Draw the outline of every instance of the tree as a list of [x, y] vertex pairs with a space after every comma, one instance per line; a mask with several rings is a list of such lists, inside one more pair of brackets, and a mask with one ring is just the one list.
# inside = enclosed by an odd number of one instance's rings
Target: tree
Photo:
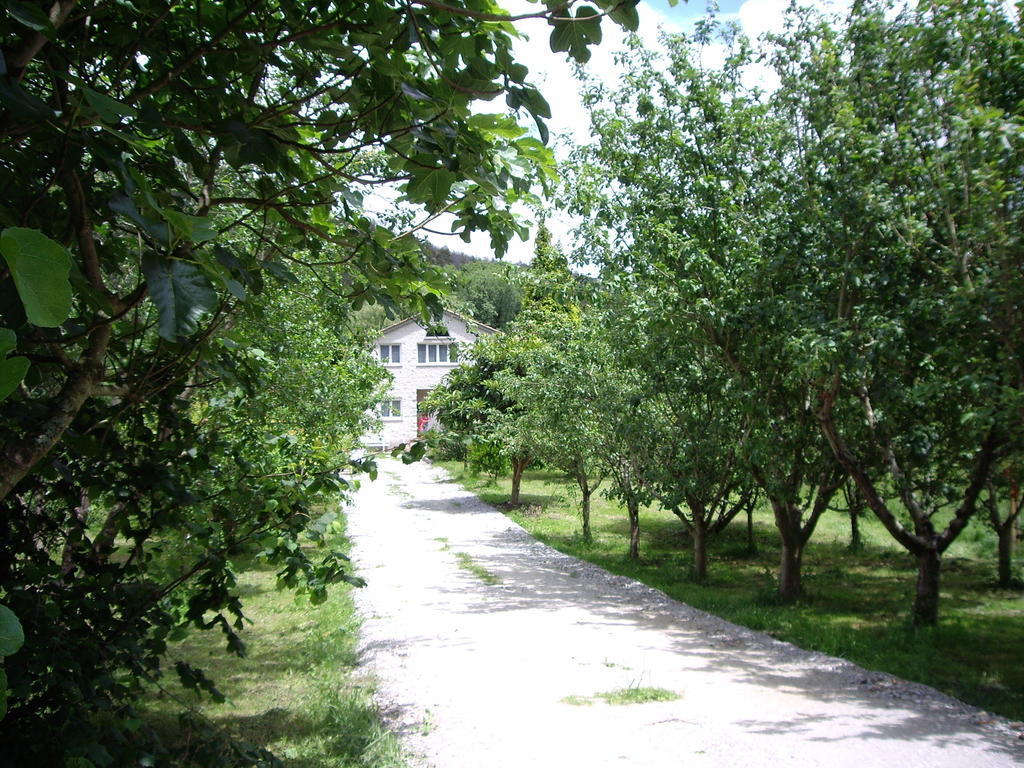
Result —
[[[690, 485], [667, 472], [659, 483], [661, 496], [677, 509], [688, 493], [701, 520], [734, 490], [747, 487], [720, 473], [738, 455], [771, 503], [782, 545], [779, 579], [779, 598], [790, 602], [801, 593], [802, 552], [842, 478], [815, 424], [813, 405], [816, 381], [804, 371], [792, 342], [806, 323], [817, 324], [828, 310], [828, 283], [820, 286], [810, 279], [817, 267], [800, 247], [800, 219], [785, 193], [792, 186], [785, 158], [786, 131], [761, 94], [743, 84], [743, 72], [753, 56], [745, 41], [727, 36], [728, 56], [720, 71], [702, 68], [698, 49], [716, 33], [714, 25], [701, 25], [693, 41], [681, 36], [667, 37], [664, 61], [637, 48], [624, 64], [623, 86], [613, 91], [592, 85], [588, 91], [593, 130], [600, 141], [578, 151], [569, 193], [575, 210], [585, 216], [582, 233], [585, 256], [599, 261], [605, 280], [624, 278], [638, 302], [653, 296], [645, 315], [661, 318], [646, 325], [664, 368], [662, 392], [685, 433], [695, 440], [694, 419], [732, 434], [729, 445], [717, 443], [704, 471]], [[695, 441], [691, 452], [681, 443], [672, 460], [686, 464], [702, 452]], [[644, 326], [620, 332], [624, 339], [644, 334]]]
[[469, 315], [481, 323], [499, 329], [504, 329], [519, 313], [522, 302], [522, 292], [512, 273], [513, 265], [482, 261], [470, 261], [460, 267], [451, 270], [453, 297]]
[[1012, 588], [1015, 584], [1013, 573], [1013, 559], [1020, 533], [1020, 515], [1021, 507], [1019, 474], [1016, 466], [1008, 466], [999, 471], [993, 472], [987, 486], [984, 501], [987, 521], [997, 535], [997, 584], [1003, 588]]
[[[313, 565], [298, 543], [324, 493], [336, 492], [337, 459], [351, 438], [374, 380], [357, 354], [332, 357], [313, 338], [331, 339], [336, 325], [318, 316], [306, 346], [263, 333], [238, 316], [243, 304], [285, 326], [290, 308], [312, 311], [299, 292], [346, 307], [407, 302], [423, 313], [439, 310], [440, 277], [424, 264], [413, 234], [442, 212], [453, 214], [458, 235], [486, 228], [499, 254], [511, 236], [526, 233], [509, 209], [552, 176], [544, 122], [551, 110], [510, 52], [515, 20], [480, 3], [376, 2], [343, 5], [293, 2], [125, 3], [87, 5], [61, 0], [44, 12], [37, 4], [9, 2], [0, 29], [0, 165], [12, 180], [0, 209], [2, 359], [0, 367], [0, 521], [4, 534], [0, 595], [25, 625], [26, 646], [4, 661], [12, 692], [6, 757], [24, 762], [118, 764], [170, 759], [133, 719], [130, 704], [144, 678], [159, 678], [168, 635], [182, 621], [223, 630], [234, 651], [243, 616], [228, 558], [236, 548], [262, 542], [282, 568], [282, 580], [318, 595], [327, 583], [348, 577], [337, 555]], [[605, 14], [635, 29], [633, 4], [599, 4], [605, 12], [559, 3], [526, 15], [549, 19], [553, 47], [585, 60]], [[329, 383], [296, 360], [349, 372], [321, 399], [341, 409], [318, 423], [293, 393]], [[401, 202], [387, 215], [370, 216], [363, 197], [385, 184], [398, 190]], [[215, 691], [198, 670], [178, 668], [186, 684]], [[536, 124], [536, 137], [517, 122], [524, 112]], [[472, 104], [505, 101], [487, 114]]]
[[[911, 615], [916, 626], [937, 623], [941, 556], [971, 519], [996, 465], [1019, 454], [1021, 288], [1019, 254], [1021, 162], [1020, 74], [1015, 64], [991, 70], [986, 62], [993, 51], [1020, 50], [1019, 22], [998, 5], [980, 1], [967, 3], [930, 2], [887, 19], [888, 5], [857, 3], [845, 28], [837, 33], [821, 23], [807, 24], [785, 52], [784, 87], [798, 106], [798, 118], [808, 137], [804, 179], [821, 212], [816, 219], [836, 267], [833, 276], [840, 290], [840, 313], [813, 335], [824, 355], [817, 417], [833, 451], [887, 531], [918, 560], [918, 580]], [[826, 121], [825, 109], [838, 117]]]
[[529, 328], [517, 323], [515, 333], [532, 333], [538, 343], [531, 345], [525, 357], [522, 375], [501, 375], [498, 381], [503, 392], [518, 404], [518, 416], [511, 428], [529, 444], [531, 455], [562, 471], [577, 484], [581, 495], [582, 536], [587, 541], [591, 540], [590, 516], [592, 495], [600, 488], [606, 474], [603, 432], [607, 419], [607, 368], [610, 362], [610, 354], [596, 317], [577, 305], [570, 305], [557, 312], [539, 313], [534, 306], [528, 314]]
[[703, 581], [708, 573], [707, 539], [719, 533], [741, 512], [752, 510], [758, 498], [757, 488], [744, 461], [744, 444], [750, 432], [749, 416], [742, 411], [742, 399], [734, 392], [737, 383], [717, 355], [708, 355], [706, 345], [684, 346], [663, 320], [676, 316], [670, 296], [660, 293], [645, 300], [643, 311], [650, 319], [646, 322], [634, 320], [633, 353], [628, 357], [643, 376], [645, 393], [655, 405], [657, 417], [652, 424], [651, 460], [645, 465], [645, 474], [652, 496], [681, 520], [692, 541], [694, 580]]
[[[279, 568], [279, 580], [319, 601], [330, 583], [350, 579], [344, 557], [330, 548], [327, 533], [337, 512], [321, 503], [349, 485], [337, 477], [383, 382], [367, 348], [345, 332], [344, 319], [316, 294], [317, 284], [305, 279], [288, 290], [271, 291], [258, 317], [240, 314], [219, 342], [232, 353], [226, 356], [211, 342], [208, 362], [193, 376], [168, 380], [142, 404], [115, 397], [86, 402], [69, 435], [52, 451], [52, 473], [21, 482], [16, 495], [24, 510], [9, 504], [1, 510], [7, 552], [0, 574], [5, 601], [23, 621], [27, 643], [5, 663], [11, 694], [5, 756], [66, 755], [92, 761], [150, 759], [166, 764], [191, 759], [192, 754], [169, 755], [146, 725], [139, 726], [132, 704], [146, 683], [159, 683], [168, 639], [191, 628], [223, 631], [227, 651], [245, 654], [239, 631], [247, 618], [233, 578], [237, 554], [257, 552]], [[215, 684], [198, 669], [179, 663], [174, 670], [185, 685], [220, 699]], [[93, 462], [98, 446], [105, 446], [102, 462]], [[45, 728], [50, 738], [40, 742], [37, 728]], [[71, 515], [71, 524], [62, 528], [62, 513]], [[343, 388], [333, 378], [344, 375]]]
[[530, 460], [530, 443], [512, 427], [520, 412], [519, 405], [503, 392], [500, 380], [503, 375], [521, 375], [524, 351], [519, 336], [501, 333], [481, 338], [463, 355], [463, 363], [447, 375], [440, 386], [435, 388], [424, 402], [423, 409], [437, 418], [443, 430], [457, 434], [466, 442], [487, 445], [510, 459], [512, 467], [512, 484], [510, 504], [519, 506], [522, 475]]
[[590, 298], [592, 302], [588, 309], [587, 322], [592, 342], [590, 352], [599, 365], [590, 393], [594, 399], [591, 406], [601, 418], [592, 434], [596, 441], [594, 449], [609, 483], [604, 495], [625, 505], [629, 523], [628, 556], [633, 560], [640, 560], [640, 508], [652, 501], [648, 468], [651, 462], [657, 460], [652, 436], [656, 431], [660, 416], [644, 384], [644, 375], [634, 364], [632, 347], [624, 341], [637, 329], [627, 320], [636, 314], [631, 304], [638, 297], [632, 291], [600, 290]]

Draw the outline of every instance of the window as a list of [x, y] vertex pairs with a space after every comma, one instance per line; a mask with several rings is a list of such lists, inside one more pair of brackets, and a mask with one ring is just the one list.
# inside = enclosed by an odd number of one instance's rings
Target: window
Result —
[[458, 362], [458, 351], [457, 344], [451, 343], [427, 343], [418, 345], [418, 362], [422, 364], [441, 363], [441, 364], [454, 363]]
[[382, 402], [379, 407], [379, 413], [381, 418], [385, 419], [401, 417], [401, 399], [390, 399]]
[[397, 344], [389, 345], [383, 344], [379, 346], [380, 354], [380, 361], [386, 364], [399, 364], [401, 361], [401, 356], [400, 354], [401, 346]]

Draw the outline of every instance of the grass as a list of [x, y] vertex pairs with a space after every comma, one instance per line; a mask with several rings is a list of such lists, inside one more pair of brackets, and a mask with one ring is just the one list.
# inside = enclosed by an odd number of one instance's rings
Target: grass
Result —
[[[745, 520], [736, 519], [725, 532], [709, 541], [709, 575], [700, 585], [690, 578], [690, 542], [678, 519], [668, 512], [652, 507], [641, 512], [641, 558], [637, 563], [627, 558], [628, 522], [624, 510], [616, 503], [594, 496], [592, 514], [593, 542], [584, 541], [580, 533], [580, 517], [573, 487], [555, 472], [528, 470], [522, 485], [522, 507], [506, 513], [534, 536], [561, 551], [653, 586], [674, 598], [727, 619], [812, 650], [846, 658], [862, 666], [928, 684], [962, 700], [1015, 720], [1024, 720], [1024, 668], [1019, 659], [1024, 642], [1024, 593], [995, 588], [995, 535], [979, 520], [974, 520], [944, 556], [939, 627], [913, 629], [908, 621], [916, 577], [916, 563], [872, 517], [861, 519], [862, 551], [849, 552], [849, 519], [844, 513], [828, 512], [823, 517], [804, 555], [804, 598], [794, 605], [779, 605], [774, 598], [775, 578], [780, 555], [778, 537], [769, 508], [757, 509], [754, 519], [756, 553], [747, 552]], [[510, 480], [493, 481], [464, 474], [460, 463], [443, 463], [455, 480], [493, 505], [507, 502]]]
[[479, 564], [467, 553], [463, 552], [454, 552], [459, 567], [474, 575], [484, 583], [488, 585], [496, 585], [502, 583], [502, 579]]
[[564, 703], [576, 706], [589, 706], [599, 699], [611, 705], [626, 705], [656, 702], [672, 701], [681, 698], [678, 694], [667, 689], [652, 687], [629, 687], [606, 692], [598, 693], [588, 697], [584, 696], [571, 695], [560, 700]]
[[333, 587], [326, 602], [315, 607], [288, 591], [277, 591], [275, 569], [251, 560], [243, 560], [237, 577], [246, 615], [254, 621], [241, 633], [249, 652], [244, 660], [226, 654], [220, 632], [197, 632], [172, 647], [170, 657], [203, 668], [229, 700], [221, 705], [197, 697], [177, 684], [173, 672], [165, 678], [166, 691], [155, 691], [143, 705], [146, 719], [171, 743], [182, 743], [197, 736], [180, 728], [177, 714], [187, 707], [200, 713], [222, 732], [244, 742], [271, 750], [290, 768], [401, 768], [406, 765], [396, 738], [385, 729], [372, 702], [373, 682], [360, 676], [358, 669], [357, 638], [359, 623], [348, 584]]

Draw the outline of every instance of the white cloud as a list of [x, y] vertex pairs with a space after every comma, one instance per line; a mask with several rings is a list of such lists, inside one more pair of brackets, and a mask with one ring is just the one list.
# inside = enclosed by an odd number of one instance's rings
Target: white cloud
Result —
[[768, 33], [779, 33], [784, 29], [785, 13], [790, 4], [790, 0], [748, 0], [739, 8], [738, 17], [743, 31], [752, 40], [756, 40], [762, 35]]

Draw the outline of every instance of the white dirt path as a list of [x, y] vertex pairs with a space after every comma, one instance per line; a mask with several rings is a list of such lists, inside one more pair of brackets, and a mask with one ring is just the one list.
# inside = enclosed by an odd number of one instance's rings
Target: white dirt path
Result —
[[[365, 483], [348, 515], [356, 565], [370, 585], [356, 594], [364, 620], [363, 649], [366, 665], [379, 681], [379, 702], [392, 727], [401, 734], [417, 765], [435, 768], [530, 768], [820, 766], [832, 768], [983, 768], [1024, 764], [1024, 743], [1015, 727], [926, 688], [771, 639], [673, 601], [660, 592], [556, 552], [532, 539], [518, 526], [425, 463], [408, 466], [385, 459], [377, 482]], [[601, 702], [588, 706], [569, 705], [563, 699], [638, 686], [665, 688], [681, 694], [675, 701], [615, 706]], [[460, 551], [503, 580], [490, 586], [457, 565]]]

